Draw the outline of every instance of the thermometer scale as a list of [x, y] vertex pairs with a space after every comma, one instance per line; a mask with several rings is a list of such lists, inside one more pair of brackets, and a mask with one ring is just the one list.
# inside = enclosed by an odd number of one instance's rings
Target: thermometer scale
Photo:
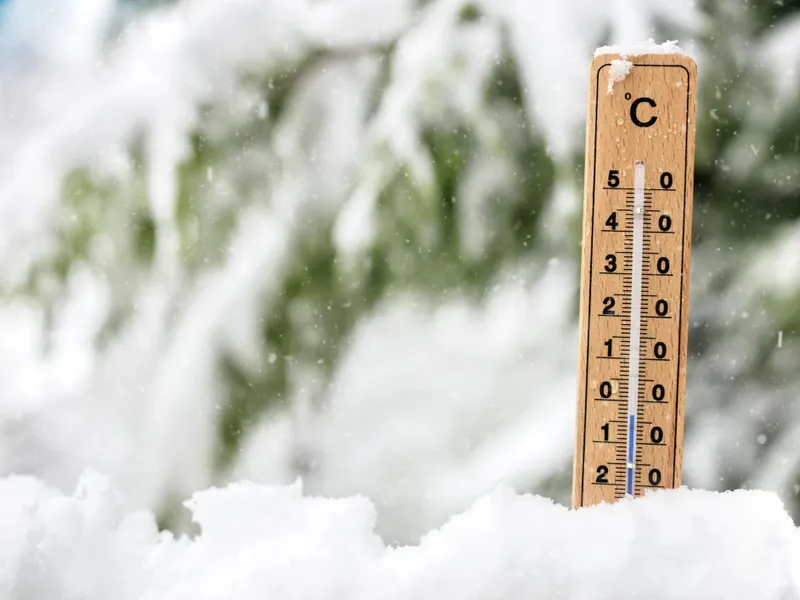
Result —
[[686, 364], [693, 183], [696, 67], [691, 58], [682, 54], [645, 54], [623, 57], [615, 53], [596, 56], [591, 67], [587, 129], [580, 313], [581, 335], [573, 504], [575, 508], [642, 494], [650, 489], [680, 487]]

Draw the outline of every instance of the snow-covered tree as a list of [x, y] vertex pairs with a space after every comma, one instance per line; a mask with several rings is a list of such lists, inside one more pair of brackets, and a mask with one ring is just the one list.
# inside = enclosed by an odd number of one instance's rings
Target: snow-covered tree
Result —
[[33, 3], [15, 1], [5, 8], [2, 40], [0, 138], [0, 279], [5, 340], [0, 358], [10, 376], [0, 386], [0, 471], [33, 472], [68, 487], [88, 465], [109, 473], [140, 504], [158, 507], [167, 524], [178, 524], [177, 504], [192, 490], [234, 477], [282, 483], [303, 476], [308, 490], [334, 495], [364, 492], [378, 502], [383, 532], [393, 539], [412, 538], [501, 481], [566, 500], [570, 483], [577, 340], [575, 336], [586, 73], [595, 46], [634, 39], [677, 39], [699, 59], [700, 83], [686, 482], [716, 488], [755, 485], [791, 494], [800, 455], [792, 446], [800, 419], [791, 399], [800, 382], [793, 365], [799, 300], [795, 264], [800, 23], [788, 4], [760, 7], [723, 3], [561, 1], [544, 9], [524, 0], [181, 1], [128, 8], [103, 0]]

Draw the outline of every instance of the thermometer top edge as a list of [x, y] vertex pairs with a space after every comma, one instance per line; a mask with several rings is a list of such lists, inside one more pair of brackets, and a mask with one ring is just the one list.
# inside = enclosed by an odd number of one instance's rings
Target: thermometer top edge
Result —
[[686, 54], [676, 53], [657, 53], [630, 55], [623, 53], [604, 53], [593, 58], [591, 65], [591, 73], [595, 72], [604, 65], [613, 63], [611, 61], [626, 61], [632, 63], [633, 67], [640, 66], [656, 66], [679, 65], [684, 67], [690, 72], [690, 77], [695, 78], [697, 67], [696, 63], [692, 57]]

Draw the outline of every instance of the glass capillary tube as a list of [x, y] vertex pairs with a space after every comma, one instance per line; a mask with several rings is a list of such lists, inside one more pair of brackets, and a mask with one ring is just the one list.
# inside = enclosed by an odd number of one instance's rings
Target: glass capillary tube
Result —
[[626, 494], [634, 496], [636, 434], [637, 430], [636, 418], [638, 409], [640, 351], [641, 337], [641, 315], [643, 240], [645, 205], [644, 199], [645, 183], [645, 163], [638, 160], [635, 164], [634, 178], [633, 231], [631, 296], [630, 311], [630, 328], [627, 399], [628, 417], [626, 476]]

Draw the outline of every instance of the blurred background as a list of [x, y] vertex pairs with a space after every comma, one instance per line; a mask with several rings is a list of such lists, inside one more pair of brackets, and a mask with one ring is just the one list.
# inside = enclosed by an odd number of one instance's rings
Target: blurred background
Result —
[[595, 47], [611, 43], [674, 39], [698, 61], [700, 80], [684, 482], [707, 489], [760, 488], [779, 492], [796, 519], [800, 511], [800, 1], [561, 0], [544, 8], [526, 0], [0, 0], [0, 475], [27, 472], [69, 491], [86, 467], [107, 473], [134, 507], [151, 507], [165, 528], [187, 527], [182, 501], [195, 490], [244, 478], [278, 485], [302, 478], [307, 493], [326, 496], [367, 495], [377, 504], [378, 530], [388, 542], [411, 542], [500, 483], [569, 503], [578, 351], [577, 324], [585, 112], [589, 65]]

